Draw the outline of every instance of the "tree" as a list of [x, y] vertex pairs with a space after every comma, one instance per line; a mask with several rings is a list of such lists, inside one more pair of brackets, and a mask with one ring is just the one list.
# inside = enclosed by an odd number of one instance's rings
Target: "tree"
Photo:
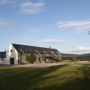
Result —
[[75, 56], [73, 56], [72, 59], [74, 63], [76, 63], [77, 57]]
[[36, 56], [33, 54], [26, 56], [26, 60], [30, 63], [34, 63], [35, 59], [36, 61]]

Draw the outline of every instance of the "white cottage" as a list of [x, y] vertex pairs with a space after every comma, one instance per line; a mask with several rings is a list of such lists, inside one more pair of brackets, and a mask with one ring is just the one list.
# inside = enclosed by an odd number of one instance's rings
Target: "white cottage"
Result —
[[16, 64], [14, 65], [18, 64], [18, 53], [16, 49], [14, 48], [13, 44], [11, 45], [10, 46], [6, 52], [0, 52], [0, 65], [5, 65]]
[[16, 64], [14, 65], [18, 64], [18, 52], [14, 46], [12, 43], [8, 49], [7, 53], [6, 54], [6, 60], [7, 58], [6, 63], [7, 64]]

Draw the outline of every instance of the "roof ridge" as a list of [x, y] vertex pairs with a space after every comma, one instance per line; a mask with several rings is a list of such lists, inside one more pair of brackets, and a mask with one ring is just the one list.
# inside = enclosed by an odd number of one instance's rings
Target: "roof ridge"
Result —
[[47, 48], [34, 46], [25, 45], [19, 44], [12, 44], [17, 51], [21, 53], [23, 52], [26, 53], [35, 53], [48, 54], [59, 54], [59, 51], [57, 49]]
[[16, 45], [25, 46], [38, 48], [47, 49], [56, 50], [58, 49], [53, 48], [41, 47], [37, 46], [33, 46], [21, 44], [16, 44], [12, 43], [12, 45]]

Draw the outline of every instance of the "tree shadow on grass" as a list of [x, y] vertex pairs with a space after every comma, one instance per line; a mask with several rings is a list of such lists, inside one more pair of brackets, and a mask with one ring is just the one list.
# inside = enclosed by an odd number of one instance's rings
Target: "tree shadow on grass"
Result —
[[[66, 82], [60, 85], [52, 85], [52, 86], [48, 86], [48, 87], [42, 88], [42, 90], [90, 90], [90, 64], [88, 64], [86, 65], [86, 64], [82, 65], [82, 66], [77, 68], [76, 72], [75, 72], [75, 75], [76, 75], [75, 78], [72, 77], [72, 78], [68, 78]], [[80, 75], [81, 75], [81, 78]], [[72, 78], [74, 78], [72, 79]]]
[[[43, 76], [52, 72], [54, 72], [59, 69], [68, 65], [59, 65], [61, 66], [56, 66], [41, 68], [14, 68], [10, 67], [10, 68], [2, 70], [4, 69], [1, 69], [0, 72], [0, 90], [36, 90], [37, 88], [38, 90], [41, 88], [38, 89], [38, 87], [40, 86], [38, 86], [40, 82], [43, 82], [41, 81], [45, 80], [49, 78], [53, 78], [54, 76], [46, 78], [40, 78]], [[48, 86], [47, 88], [49, 88]]]
[[81, 90], [90, 90], [90, 64], [83, 64], [83, 65], [80, 69], [80, 70], [83, 74], [82, 87], [84, 88]]
[[[61, 73], [60, 74], [54, 72], [61, 71], [62, 68], [68, 66], [66, 65], [56, 66], [41, 68], [17, 68], [11, 67], [5, 68], [0, 69], [0, 90], [90, 90], [90, 64], [83, 64], [83, 65], [79, 67], [78, 66], [76, 71], [70, 70], [72, 71], [68, 71], [68, 68], [65, 72]], [[64, 80], [66, 80], [62, 83], [59, 83], [59, 82], [55, 84], [54, 82], [55, 82], [59, 81], [60, 78], [60, 81], [60, 82]], [[56, 73], [54, 75], [50, 75], [48, 76], [48, 74], [54, 73], [52, 72]], [[44, 86], [40, 85], [48, 82], [49, 84], [44, 85], [42, 85]], [[73, 77], [73, 72], [75, 76], [76, 75], [74, 79]], [[69, 77], [68, 78], [65, 76], [69, 75]], [[53, 78], [54, 81], [52, 82], [51, 82]], [[82, 76], [81, 78], [79, 75], [79, 74]], [[46, 77], [43, 76], [47, 75]], [[55, 81], [56, 79], [58, 81]]]
[[[83, 64], [83, 65], [79, 67], [75, 67], [77, 68], [76, 71], [74, 71], [74, 75], [77, 75], [75, 76], [73, 76], [73, 74], [69, 77], [67, 79], [66, 77], [61, 79], [65, 79], [65, 82], [60, 84], [60, 83], [48, 85], [45, 87], [40, 88], [37, 90], [90, 90], [90, 64]], [[68, 71], [65, 72], [66, 76], [69, 75]], [[56, 76], [51, 76], [53, 77], [48, 77], [50, 80], [50, 78], [54, 78]], [[72, 70], [70, 74], [73, 73], [73, 71], [73, 70]], [[59, 77], [58, 75], [57, 77]], [[53, 81], [52, 83], [54, 83]]]

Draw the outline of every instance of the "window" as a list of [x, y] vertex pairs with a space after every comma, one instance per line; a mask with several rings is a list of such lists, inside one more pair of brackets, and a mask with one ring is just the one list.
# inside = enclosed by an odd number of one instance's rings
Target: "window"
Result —
[[37, 51], [36, 49], [36, 53], [39, 53], [38, 49]]
[[55, 54], [52, 50], [51, 53], [51, 54]]
[[4, 58], [0, 58], [0, 61], [4, 61]]
[[12, 53], [12, 50], [11, 51]]
[[21, 48], [20, 50], [24, 55], [24, 52]]
[[45, 54], [48, 52], [44, 51]]
[[59, 54], [61, 54], [57, 51], [56, 53]]

